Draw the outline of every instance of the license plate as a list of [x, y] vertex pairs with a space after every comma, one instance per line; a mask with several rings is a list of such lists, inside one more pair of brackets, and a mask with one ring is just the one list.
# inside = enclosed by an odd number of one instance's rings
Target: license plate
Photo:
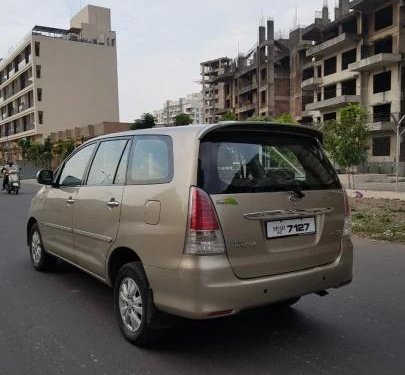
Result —
[[12, 186], [14, 187], [18, 187], [20, 185], [16, 182], [13, 182]]
[[283, 237], [303, 235], [307, 235], [316, 233], [315, 217], [310, 217], [308, 218], [301, 218], [271, 221], [266, 222], [267, 238], [278, 238]]

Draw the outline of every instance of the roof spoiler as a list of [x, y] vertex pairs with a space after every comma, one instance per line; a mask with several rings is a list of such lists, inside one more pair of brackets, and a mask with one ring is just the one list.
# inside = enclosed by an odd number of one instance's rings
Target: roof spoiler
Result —
[[219, 131], [232, 129], [234, 131], [267, 131], [284, 133], [287, 132], [291, 134], [304, 135], [316, 138], [322, 145], [323, 141], [323, 133], [320, 131], [312, 127], [301, 125], [288, 124], [284, 124], [269, 122], [246, 122], [229, 121], [225, 122], [221, 122], [206, 129], [200, 134], [199, 138], [202, 138], [213, 131]]

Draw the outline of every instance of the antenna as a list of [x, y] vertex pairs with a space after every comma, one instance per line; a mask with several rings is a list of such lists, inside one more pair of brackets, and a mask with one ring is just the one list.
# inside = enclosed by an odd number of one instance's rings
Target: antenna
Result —
[[295, 13], [293, 21], [293, 25], [294, 29], [298, 28], [298, 4], [296, 4], [295, 9]]

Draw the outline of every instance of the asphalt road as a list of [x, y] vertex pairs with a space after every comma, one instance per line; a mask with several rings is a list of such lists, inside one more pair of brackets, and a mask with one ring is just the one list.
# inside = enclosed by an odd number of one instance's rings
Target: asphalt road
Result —
[[140, 349], [132, 346], [123, 339], [115, 322], [112, 304], [112, 294], [109, 288], [70, 266], [61, 265], [55, 273], [45, 274], [34, 271], [31, 266], [25, 241], [25, 219], [31, 197], [36, 187], [25, 185], [20, 196], [10, 196], [0, 192], [0, 375], [39, 374], [222, 374], [378, 374], [405, 375], [405, 247], [355, 239], [355, 279], [351, 285], [331, 292], [328, 297], [307, 296], [292, 309], [284, 311], [269, 308], [243, 313], [236, 317], [206, 322], [180, 321], [177, 327], [166, 332], [152, 349]]

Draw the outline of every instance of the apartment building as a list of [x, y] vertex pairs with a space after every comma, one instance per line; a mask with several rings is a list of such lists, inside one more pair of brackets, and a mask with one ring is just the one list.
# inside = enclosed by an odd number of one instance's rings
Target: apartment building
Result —
[[175, 121], [175, 117], [180, 114], [184, 113], [190, 115], [193, 121], [193, 124], [200, 124], [204, 123], [203, 116], [203, 110], [202, 93], [192, 93], [180, 98], [176, 100], [168, 100], [164, 103], [163, 108], [159, 110], [153, 111], [153, 115], [154, 115], [156, 119], [157, 125], [162, 126], [166, 126], [173, 125]]
[[71, 19], [69, 28], [63, 29], [45, 26], [34, 26], [25, 38], [10, 50], [9, 54], [0, 60], [0, 160], [18, 157], [18, 139], [31, 137], [33, 141], [41, 141], [52, 133], [69, 128], [85, 126], [92, 123], [100, 123], [104, 121], [118, 122], [119, 120], [116, 46], [116, 34], [111, 29], [110, 9], [88, 5]]
[[[350, 103], [358, 103], [367, 110], [370, 133], [368, 163], [361, 168], [366, 172], [394, 172], [393, 162], [396, 155], [396, 134], [392, 114], [397, 118], [405, 112], [404, 104], [405, 74], [402, 56], [405, 51], [405, 37], [404, 33], [405, 11], [403, 1], [381, 0], [340, 0], [339, 5], [335, 10], [335, 21], [322, 24], [315, 23], [307, 27], [303, 33], [303, 38], [313, 41], [314, 45], [305, 52], [312, 60], [303, 67], [302, 82], [302, 90], [310, 95], [312, 102], [305, 105], [304, 118], [306, 122], [333, 120], [337, 118], [339, 109]], [[405, 147], [402, 147], [400, 162], [405, 161]]]

